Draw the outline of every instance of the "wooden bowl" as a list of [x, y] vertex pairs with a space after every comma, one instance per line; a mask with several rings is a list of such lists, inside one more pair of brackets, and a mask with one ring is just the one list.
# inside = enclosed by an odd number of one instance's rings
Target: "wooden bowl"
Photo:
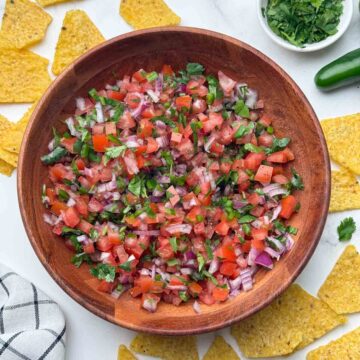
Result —
[[[18, 171], [18, 191], [19, 203], [24, 224], [31, 243], [39, 259], [53, 278], [71, 297], [96, 315], [128, 329], [161, 334], [177, 335], [199, 333], [216, 330], [236, 322], [256, 312], [268, 304], [292, 283], [309, 260], [318, 242], [324, 226], [328, 209], [330, 189], [330, 173], [328, 154], [321, 128], [312, 108], [302, 92], [290, 77], [278, 66], [263, 54], [238, 40], [211, 31], [180, 27], [132, 32], [112, 39], [92, 50], [75, 62], [60, 76], [54, 81], [41, 100], [33, 114], [25, 134], [21, 150]], [[191, 303], [178, 306], [160, 304], [157, 313], [151, 314], [140, 308], [140, 302], [126, 294], [116, 301], [109, 295], [96, 291], [97, 279], [91, 278], [87, 264], [77, 269], [70, 263], [71, 253], [43, 220], [44, 207], [41, 202], [41, 185], [47, 182], [47, 170], [40, 160], [40, 156], [47, 153], [47, 146], [52, 136], [52, 127], [61, 127], [61, 121], [75, 109], [75, 96], [85, 95], [91, 87], [101, 87], [112, 77], [114, 71], [122, 75], [131, 73], [140, 68], [147, 70], [160, 70], [163, 63], [171, 64], [175, 69], [183, 68], [187, 62], [198, 62], [204, 65], [207, 71], [215, 73], [220, 69], [233, 78], [246, 83], [259, 92], [266, 105], [266, 112], [273, 120], [278, 135], [292, 137], [292, 149], [296, 156], [294, 165], [303, 178], [306, 190], [297, 194], [302, 206], [299, 214], [293, 217], [292, 224], [300, 229], [293, 249], [280, 260], [272, 271], [258, 271], [253, 289], [221, 304], [211, 306], [201, 305], [202, 313], [198, 315], [194, 313]]]

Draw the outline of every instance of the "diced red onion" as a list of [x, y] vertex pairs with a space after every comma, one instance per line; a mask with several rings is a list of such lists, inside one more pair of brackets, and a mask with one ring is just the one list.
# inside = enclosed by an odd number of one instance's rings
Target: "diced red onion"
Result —
[[71, 135], [76, 137], [80, 137], [82, 135], [75, 129], [74, 120], [72, 117], [69, 117], [69, 118], [65, 120], [65, 124], [66, 123]]
[[278, 217], [282, 209], [282, 207], [283, 206], [279, 205], [274, 209], [273, 214], [270, 221], [271, 222], [275, 221]]
[[145, 231], [137, 230], [132, 232], [135, 234], [141, 236], [159, 236], [160, 234], [160, 230], [149, 230]]
[[278, 189], [282, 188], [281, 187], [281, 185], [277, 183], [273, 183], [275, 184], [271, 184], [263, 187], [263, 189], [262, 189], [265, 194], [267, 194], [272, 191]]
[[138, 168], [136, 160], [133, 158], [131, 158], [126, 156], [123, 158], [127, 168], [130, 173], [137, 174], [139, 173], [139, 168]]
[[211, 134], [211, 135], [208, 139], [204, 146], [204, 150], [209, 153], [210, 152], [210, 148], [211, 146], [217, 138], [217, 135], [215, 134]]
[[158, 77], [155, 81], [155, 91], [157, 95], [161, 94], [163, 87], [163, 75], [161, 74], [160, 73]]
[[259, 253], [260, 252], [256, 249], [252, 247], [250, 250], [250, 251], [247, 258], [248, 265], [251, 266], [255, 264], [255, 260]]
[[140, 101], [138, 107], [131, 111], [130, 113], [132, 117], [136, 118], [140, 116], [141, 114], [145, 109], [148, 105], [146, 104], [144, 99], [144, 95], [137, 92], [135, 93], [134, 94], [140, 98]]
[[186, 85], [181, 83], [180, 83], [176, 89], [175, 91], [177, 92], [184, 93], [186, 92]]
[[259, 205], [264, 205], [266, 201], [265, 196], [261, 195], [259, 198]]
[[251, 271], [250, 269], [246, 269], [242, 271], [241, 270], [240, 274], [242, 282], [242, 287], [244, 291], [248, 291], [252, 289], [253, 285], [253, 281], [251, 275]]
[[85, 103], [85, 99], [81, 97], [77, 97], [79, 98], [76, 98], [76, 106], [80, 111], [84, 111], [86, 107]]
[[273, 197], [278, 195], [282, 195], [287, 193], [287, 190], [284, 188], [278, 188], [280, 189], [275, 189], [267, 193], [267, 194], [269, 197]]
[[166, 288], [173, 291], [183, 291], [187, 290], [187, 286], [183, 285], [167, 285]]
[[162, 137], [158, 137], [155, 139], [157, 143], [160, 148], [166, 148], [169, 144], [169, 140], [167, 136], [160, 136]]
[[242, 278], [240, 274], [239, 276], [234, 279], [235, 280], [230, 280], [229, 283], [231, 290], [234, 290], [239, 289], [242, 283]]
[[171, 234], [179, 233], [190, 234], [192, 229], [192, 226], [189, 224], [175, 224], [177, 225], [172, 225], [165, 228], [167, 232], [168, 232]]
[[175, 186], [175, 189], [179, 196], [184, 196], [188, 193], [187, 192], [186, 188], [181, 186], [177, 186], [176, 188]]
[[54, 226], [56, 223], [58, 219], [55, 215], [50, 214], [46, 213], [44, 213], [43, 216], [44, 221], [48, 224], [52, 226]]
[[246, 98], [245, 105], [251, 109], [254, 109], [256, 105], [257, 101], [258, 95], [257, 91], [249, 88], [247, 94], [246, 93]]
[[278, 260], [280, 259], [280, 253], [279, 253], [273, 249], [269, 247], [267, 247], [263, 250], [267, 253], [273, 258], [277, 258], [275, 259]]
[[153, 299], [147, 299], [143, 302], [142, 307], [145, 309], [150, 312], [155, 312], [157, 308], [157, 301], [156, 301]]
[[55, 139], [53, 139], [49, 142], [48, 146], [48, 150], [50, 151], [53, 151], [55, 146]]
[[195, 312], [195, 313], [200, 314], [201, 314], [201, 308], [199, 303], [195, 300], [193, 304], [193, 308]]
[[150, 271], [148, 269], [144, 268], [143, 268], [139, 271], [140, 275], [147, 276], [151, 275], [150, 274]]
[[211, 262], [209, 266], [209, 270], [207, 271], [211, 274], [214, 274], [219, 269], [220, 265], [219, 261], [216, 256], [216, 258], [214, 258]]
[[196, 254], [192, 251], [187, 251], [184, 255], [184, 261], [192, 260], [196, 259]]
[[186, 275], [191, 275], [193, 273], [193, 269], [189, 268], [181, 268], [180, 270], [181, 274]]
[[240, 247], [238, 246], [236, 246], [234, 250], [235, 256], [238, 257], [242, 254], [242, 251]]
[[285, 236], [287, 240], [286, 241], [286, 246], [285, 244], [286, 250], [287, 251], [291, 250], [291, 248], [292, 248], [294, 244], [294, 240], [293, 239], [288, 232], [287, 234], [286, 232]]
[[77, 241], [82, 242], [86, 242], [88, 241], [88, 237], [85, 235], [81, 235], [77, 237]]
[[157, 177], [156, 178], [157, 182], [161, 184], [170, 184], [171, 180], [169, 176], [162, 175]]
[[154, 103], [158, 103], [160, 99], [159, 100], [159, 96], [152, 90], [151, 89], [147, 90], [147, 93], [150, 97]]
[[285, 249], [285, 247], [279, 240], [274, 237], [268, 237], [267, 239], [272, 243], [275, 245], [278, 250], [278, 251], [281, 255], [284, 251]]
[[257, 256], [255, 260], [255, 264], [265, 267], [269, 269], [272, 269], [273, 267], [273, 263], [270, 256], [267, 252], [263, 251]]
[[96, 102], [95, 106], [96, 112], [96, 119], [98, 123], [103, 123], [105, 121], [104, 116], [104, 115], [101, 103], [100, 102]]
[[100, 255], [100, 261], [103, 261], [109, 258], [111, 254], [110, 252], [101, 252]]
[[130, 287], [129, 285], [127, 286], [123, 286], [120, 291], [116, 289], [113, 290], [111, 294], [112, 297], [116, 299], [119, 299], [122, 294], [127, 291]]
[[263, 221], [259, 219], [258, 219], [254, 221], [250, 224], [255, 228], [258, 229], [262, 227], [263, 223]]
[[151, 269], [151, 278], [154, 279], [155, 279], [156, 271], [156, 267], [154, 264]]
[[240, 209], [247, 205], [249, 203], [245, 200], [233, 200], [233, 208], [236, 209]]
[[69, 207], [73, 207], [76, 203], [74, 199], [70, 197], [69, 200], [68, 200], [66, 205]]
[[238, 289], [234, 289], [236, 290], [232, 290], [229, 294], [229, 296], [230, 298], [238, 296], [240, 294], [240, 290]]

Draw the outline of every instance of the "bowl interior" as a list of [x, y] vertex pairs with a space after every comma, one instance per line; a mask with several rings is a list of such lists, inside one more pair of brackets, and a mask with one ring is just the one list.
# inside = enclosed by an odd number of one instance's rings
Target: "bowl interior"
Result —
[[344, 8], [343, 13], [340, 18], [340, 22], [338, 26], [338, 32], [317, 43], [305, 45], [303, 48], [298, 47], [288, 42], [273, 32], [273, 31], [268, 24], [266, 19], [263, 15], [263, 8], [267, 7], [268, 0], [258, 0], [258, 17], [261, 24], [264, 30], [271, 39], [279, 45], [287, 49], [292, 50], [298, 52], [311, 52], [319, 50], [331, 45], [339, 39], [345, 32], [349, 26], [352, 18], [353, 12], [353, 0], [344, 0], [343, 3]]
[[[164, 334], [180, 334], [204, 332], [223, 327], [244, 318], [263, 307], [279, 294], [295, 279], [313, 252], [323, 229], [329, 203], [329, 163], [326, 147], [318, 121], [311, 107], [300, 90], [282, 70], [262, 54], [240, 41], [209, 31], [186, 28], [162, 28], [126, 34], [111, 40], [88, 53], [65, 71], [51, 86], [35, 110], [25, 135], [21, 151], [18, 174], [18, 187], [19, 201], [23, 219], [30, 240], [39, 258], [50, 274], [70, 296], [94, 313], [126, 328]], [[265, 100], [265, 111], [273, 120], [277, 135], [292, 137], [292, 149], [297, 157], [294, 165], [302, 176], [305, 184], [305, 190], [297, 195], [302, 205], [300, 213], [293, 218], [292, 224], [300, 229], [293, 249], [270, 271], [261, 271], [257, 274], [254, 289], [222, 304], [209, 306], [202, 305], [202, 312], [199, 316], [194, 313], [191, 303], [177, 307], [162, 303], [154, 315], [140, 309], [140, 302], [126, 294], [116, 301], [111, 296], [96, 291], [97, 280], [91, 277], [88, 266], [84, 265], [78, 270], [70, 263], [71, 253], [43, 221], [44, 209], [41, 202], [41, 185], [47, 182], [47, 170], [40, 161], [40, 156], [47, 153], [47, 146], [52, 136], [52, 128], [62, 126], [62, 120], [75, 109], [75, 97], [86, 93], [92, 87], [101, 87], [114, 81], [114, 73], [121, 77], [143, 67], [147, 71], [160, 69], [164, 63], [170, 64], [176, 69], [183, 68], [187, 62], [201, 62], [209, 73], [216, 73], [221, 69], [227, 74], [237, 80], [248, 83], [250, 87], [258, 90], [261, 98]]]

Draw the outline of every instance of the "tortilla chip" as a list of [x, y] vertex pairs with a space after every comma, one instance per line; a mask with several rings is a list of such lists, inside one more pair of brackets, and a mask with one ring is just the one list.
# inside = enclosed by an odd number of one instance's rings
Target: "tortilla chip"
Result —
[[35, 0], [43, 7], [44, 7], [56, 4], [61, 3], [72, 1], [73, 0]]
[[129, 351], [125, 345], [120, 345], [118, 351], [118, 360], [137, 360], [137, 358]]
[[52, 17], [36, 4], [28, 0], [7, 0], [1, 30], [4, 36], [13, 44], [15, 48], [21, 49], [35, 44], [41, 41], [45, 36], [47, 28], [52, 21]]
[[48, 60], [36, 54], [26, 50], [18, 50], [0, 49], [0, 103], [20, 103], [33, 102], [39, 99], [47, 88], [51, 81], [47, 70]]
[[196, 338], [193, 336], [166, 336], [152, 335], [140, 333], [132, 341], [130, 347], [132, 351], [145, 355], [159, 357], [164, 360], [199, 360], [196, 343]]
[[221, 359], [232, 360], [240, 360], [239, 356], [236, 353], [230, 345], [226, 342], [222, 336], [216, 336], [216, 337], [212, 344], [208, 350], [203, 358], [203, 360], [217, 360]]
[[342, 168], [340, 171], [332, 171], [331, 174], [332, 178], [331, 193], [330, 206], [329, 211], [332, 212], [342, 211], [352, 209], [360, 209], [360, 185], [357, 180], [356, 176], [346, 169]]
[[248, 357], [267, 357], [285, 355], [304, 347], [342, 323], [346, 322], [346, 318], [337, 314], [324, 303], [309, 294], [298, 285], [294, 284], [289, 287], [290, 288], [267, 307], [232, 327], [231, 332], [237, 341], [242, 352]]
[[6, 162], [4, 160], [0, 159], [0, 173], [7, 176], [11, 176], [13, 171], [14, 171], [15, 167], [14, 167]]
[[307, 360], [355, 360], [360, 359], [360, 327], [333, 341], [332, 341], [326, 345], [313, 350], [307, 354]]
[[20, 121], [12, 125], [10, 129], [4, 134], [0, 134], [0, 146], [5, 150], [17, 154], [19, 154], [23, 136], [32, 113], [37, 104], [35, 102], [28, 110], [24, 115]]
[[348, 245], [340, 257], [329, 275], [319, 290], [318, 295], [321, 300], [325, 302], [338, 314], [346, 314], [358, 312], [360, 311], [360, 254], [353, 245]]
[[0, 32], [0, 49], [13, 49], [14, 47], [14, 45], [3, 35], [1, 31]]
[[105, 40], [102, 35], [85, 12], [81, 10], [73, 10], [67, 12], [63, 21], [63, 25], [59, 37], [56, 47], [55, 55], [52, 70], [55, 75], [58, 75], [77, 58], [92, 48]]
[[355, 156], [360, 154], [360, 113], [321, 121], [321, 123], [327, 143], [329, 149], [330, 155], [334, 161], [356, 174], [360, 176], [360, 156]]
[[165, 26], [178, 25], [182, 19], [170, 9], [163, 0], [122, 0], [120, 6], [120, 14], [128, 24], [137, 29], [149, 28], [159, 26]]

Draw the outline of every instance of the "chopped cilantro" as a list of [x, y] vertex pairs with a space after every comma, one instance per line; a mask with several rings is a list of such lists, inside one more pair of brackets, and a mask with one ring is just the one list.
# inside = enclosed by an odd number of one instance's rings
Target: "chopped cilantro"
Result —
[[351, 240], [353, 234], [356, 230], [356, 224], [353, 218], [352, 217], [348, 217], [341, 221], [340, 225], [337, 228], [338, 235], [339, 237], [339, 241], [347, 241]]
[[94, 276], [101, 280], [105, 280], [107, 282], [113, 282], [115, 279], [116, 271], [116, 267], [108, 264], [98, 264], [97, 266], [90, 269], [90, 273]]

